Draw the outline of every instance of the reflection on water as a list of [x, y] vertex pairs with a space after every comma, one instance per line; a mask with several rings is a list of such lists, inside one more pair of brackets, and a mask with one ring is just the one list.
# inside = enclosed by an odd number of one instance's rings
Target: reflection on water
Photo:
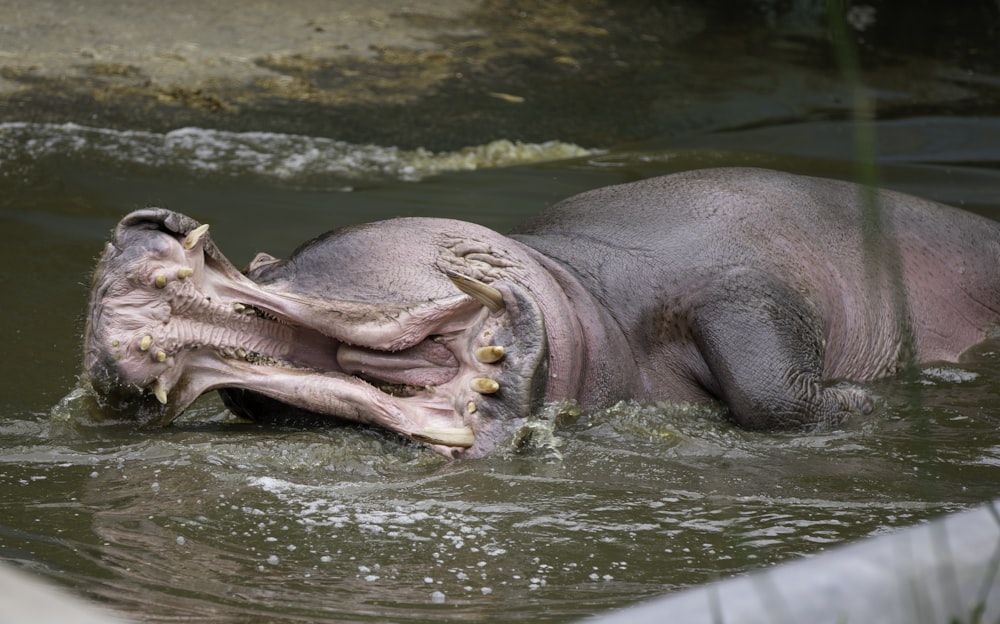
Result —
[[175, 428], [143, 432], [73, 424], [73, 399], [66, 401], [49, 424], [42, 418], [8, 421], [3, 434], [9, 445], [0, 472], [0, 487], [20, 508], [9, 510], [10, 525], [21, 530], [4, 534], [4, 549], [98, 598], [154, 621], [184, 616], [234, 622], [315, 620], [349, 613], [382, 621], [522, 620], [565, 621], [676, 587], [701, 583], [905, 525], [993, 496], [1000, 454], [994, 416], [982, 413], [1000, 362], [988, 357], [977, 368], [935, 367], [914, 381], [922, 407], [896, 404], [911, 388], [887, 389], [882, 414], [844, 430], [806, 434], [757, 434], [734, 429], [714, 407], [622, 405], [582, 416], [556, 430], [559, 454], [542, 445], [477, 461], [451, 463], [386, 434], [353, 427], [314, 431], [276, 431], [227, 422], [218, 399], [205, 399]]
[[[910, 524], [992, 498], [1000, 477], [999, 350], [992, 342], [974, 351], [962, 365], [936, 363], [910, 378], [875, 384], [882, 408], [872, 417], [841, 430], [802, 434], [760, 434], [736, 430], [715, 406], [622, 405], [568, 419], [553, 430], [539, 424], [525, 449], [454, 464], [394, 436], [354, 426], [317, 430], [275, 430], [233, 421], [216, 397], [204, 397], [177, 425], [158, 431], [86, 424], [86, 396], [69, 392], [76, 384], [79, 332], [89, 272], [110, 227], [127, 211], [153, 201], [209, 221], [221, 249], [239, 262], [263, 249], [282, 256], [308, 237], [338, 225], [403, 215], [453, 216], [505, 230], [556, 199], [587, 188], [700, 166], [755, 165], [840, 177], [852, 175], [849, 146], [837, 138], [847, 124], [819, 123], [722, 133], [670, 144], [655, 143], [562, 161], [449, 173], [433, 168], [402, 173], [399, 166], [338, 172], [342, 159], [319, 174], [286, 175], [279, 158], [256, 170], [237, 145], [221, 151], [232, 156], [231, 169], [195, 172], [191, 153], [163, 151], [152, 165], [134, 157], [134, 135], [59, 127], [34, 130], [66, 134], [50, 148], [5, 142], [0, 211], [7, 239], [0, 249], [0, 275], [8, 295], [0, 311], [7, 350], [0, 372], [4, 400], [0, 431], [0, 555], [147, 621], [271, 622], [276, 621], [567, 621], [665, 591], [739, 573]], [[898, 145], [881, 171], [885, 184], [942, 199], [963, 199], [979, 212], [998, 217], [995, 121], [924, 118], [879, 126], [886, 145]], [[69, 150], [68, 135], [86, 134], [82, 151]], [[213, 140], [249, 141], [248, 136], [212, 134]], [[149, 144], [170, 143], [163, 134]]]

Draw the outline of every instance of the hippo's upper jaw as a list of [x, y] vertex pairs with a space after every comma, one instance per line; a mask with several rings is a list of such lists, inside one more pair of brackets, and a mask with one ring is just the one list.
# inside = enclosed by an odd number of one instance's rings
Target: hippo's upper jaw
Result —
[[524, 287], [505, 278], [518, 270], [490, 260], [489, 229], [443, 234], [453, 222], [442, 220], [399, 220], [399, 238], [381, 229], [349, 228], [309, 242], [285, 261], [259, 255], [244, 276], [222, 255], [202, 226], [185, 216], [162, 209], [146, 209], [130, 214], [119, 223], [95, 273], [84, 346], [84, 372], [106, 409], [124, 411], [147, 422], [168, 423], [204, 392], [225, 388], [244, 389], [308, 411], [381, 426], [426, 443], [450, 457], [483, 455], [495, 447], [499, 438], [545, 397], [547, 341], [540, 309]]

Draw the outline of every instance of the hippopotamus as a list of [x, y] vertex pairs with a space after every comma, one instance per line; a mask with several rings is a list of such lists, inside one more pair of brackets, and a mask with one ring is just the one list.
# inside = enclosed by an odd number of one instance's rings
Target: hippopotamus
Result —
[[384, 427], [454, 458], [483, 456], [509, 442], [511, 433], [546, 404], [567, 400], [589, 410], [623, 401], [719, 402], [738, 426], [762, 430], [835, 426], [871, 411], [874, 397], [861, 384], [928, 361], [956, 361], [963, 351], [988, 337], [1000, 314], [1000, 226], [989, 219], [909, 195], [839, 181], [750, 168], [719, 168], [684, 172], [584, 192], [551, 206], [508, 236], [470, 222], [433, 218], [400, 218], [336, 229], [305, 243], [284, 260], [260, 253], [241, 272], [216, 248], [205, 225], [168, 209], [139, 209], [120, 220], [95, 271], [84, 340], [83, 374], [104, 409], [152, 424], [167, 424], [203, 393], [219, 389], [228, 407], [241, 416], [262, 418], [281, 410]]

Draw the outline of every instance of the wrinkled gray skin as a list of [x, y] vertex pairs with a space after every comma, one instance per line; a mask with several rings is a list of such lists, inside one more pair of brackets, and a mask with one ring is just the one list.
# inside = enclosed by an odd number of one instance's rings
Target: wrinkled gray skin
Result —
[[242, 275], [227, 261], [195, 221], [167, 210], [147, 209], [130, 214], [118, 225], [96, 271], [85, 339], [84, 372], [107, 410], [128, 412], [147, 422], [168, 423], [202, 393], [218, 388], [234, 412], [256, 417], [276, 412], [323, 415], [384, 427], [427, 444], [450, 457], [482, 456], [498, 447], [544, 401], [574, 400], [587, 409], [626, 399], [696, 401], [720, 400], [740, 425], [758, 430], [840, 422], [871, 409], [871, 397], [850, 383], [876, 379], [918, 362], [953, 359], [983, 338], [1000, 316], [1000, 227], [991, 221], [922, 199], [886, 191], [870, 192], [848, 183], [753, 169], [713, 169], [687, 172], [583, 193], [557, 204], [509, 238], [468, 222], [423, 218], [398, 219], [336, 230], [306, 243], [284, 261], [260, 254]]

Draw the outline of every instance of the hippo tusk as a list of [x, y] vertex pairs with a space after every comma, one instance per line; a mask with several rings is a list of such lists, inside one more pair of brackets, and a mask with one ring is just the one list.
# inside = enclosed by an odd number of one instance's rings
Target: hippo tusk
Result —
[[493, 379], [476, 377], [472, 379], [470, 383], [470, 388], [474, 391], [481, 394], [492, 394], [497, 392], [500, 388], [499, 383]]
[[422, 442], [447, 446], [466, 448], [473, 446], [475, 442], [475, 435], [471, 428], [465, 427], [429, 427], [413, 433], [411, 437], [416, 440]]
[[162, 274], [160, 274], [155, 277], [154, 281], [154, 285], [157, 289], [161, 289], [166, 287], [168, 280], [166, 276]]
[[194, 274], [194, 269], [190, 267], [183, 267], [178, 269], [177, 276], [180, 279], [185, 279], [189, 277]]
[[502, 359], [505, 353], [504, 346], [493, 345], [477, 348], [475, 351], [475, 359], [481, 363], [487, 364], [494, 363]]
[[459, 290], [480, 302], [493, 313], [501, 312], [505, 307], [502, 293], [497, 289], [471, 277], [465, 276], [452, 271], [445, 271], [446, 275]]
[[158, 379], [153, 382], [152, 389], [154, 395], [161, 404], [166, 405], [168, 400], [167, 392], [162, 383]]
[[143, 336], [140, 340], [139, 345], [140, 350], [144, 352], [148, 350], [152, 344], [153, 340], [152, 336], [147, 334]]
[[190, 250], [196, 245], [207, 232], [209, 228], [209, 224], [203, 224], [189, 232], [184, 241], [183, 246], [185, 250]]

